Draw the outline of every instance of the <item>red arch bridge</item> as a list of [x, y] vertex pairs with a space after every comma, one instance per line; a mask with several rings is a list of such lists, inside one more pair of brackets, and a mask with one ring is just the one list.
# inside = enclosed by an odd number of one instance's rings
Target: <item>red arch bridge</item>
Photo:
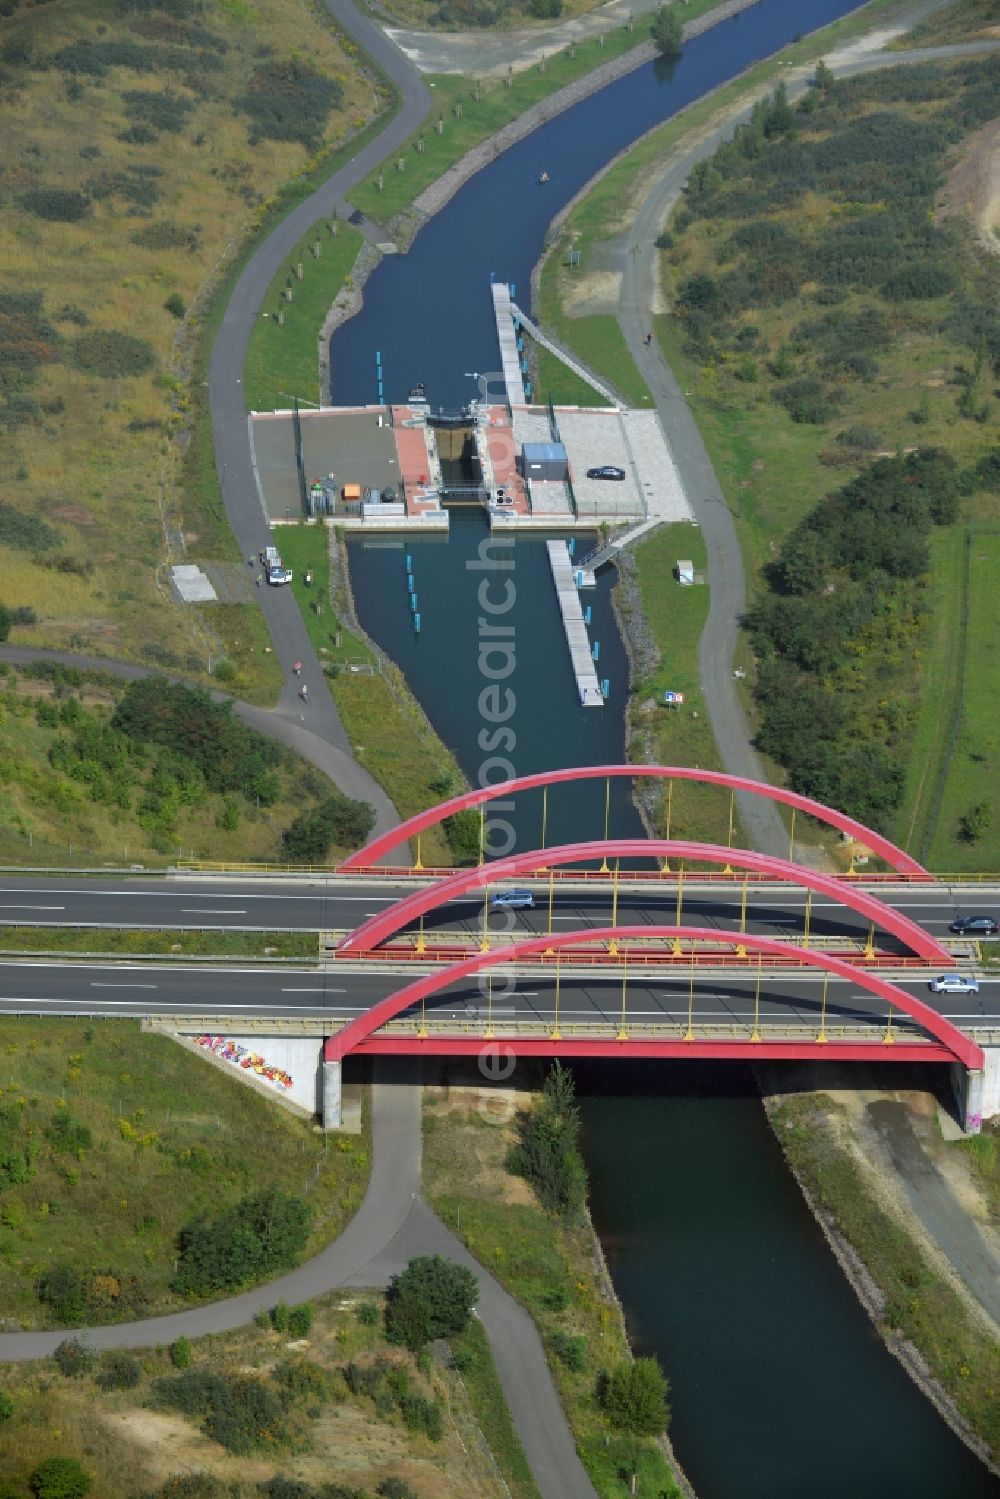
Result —
[[[926, 988], [929, 977], [961, 966], [962, 959], [914, 918], [856, 880], [736, 847], [732, 842], [737, 797], [762, 795], [835, 829], [888, 866], [892, 884], [934, 884], [927, 871], [889, 841], [833, 809], [779, 788], [686, 767], [604, 766], [549, 772], [462, 794], [386, 833], [343, 863], [341, 871], [402, 877], [400, 867], [378, 864], [405, 843], [417, 843], [406, 892], [345, 936], [335, 952], [337, 964], [388, 969], [405, 956], [409, 964], [395, 992], [352, 1019], [325, 1043], [325, 1117], [338, 1115], [341, 1061], [353, 1054], [408, 1053], [489, 1057], [493, 1076], [521, 1056], [945, 1062], [951, 1064], [965, 1127], [979, 1128], [988, 1059], [981, 1041], [994, 1039]], [[607, 837], [611, 782], [625, 776], [654, 777], [667, 783], [667, 837], [619, 840]], [[603, 838], [545, 848], [549, 789], [564, 781], [605, 780]], [[722, 786], [729, 794], [729, 838], [725, 846], [669, 837], [670, 788], [681, 780]], [[543, 791], [540, 847], [487, 862], [486, 809], [491, 801], [541, 787]], [[421, 835], [451, 815], [480, 810], [480, 864], [459, 870], [426, 870], [421, 859]], [[805, 930], [796, 941], [755, 932], [747, 916], [748, 881], [766, 882], [770, 901], [805, 896]], [[500, 915], [518, 924], [515, 913], [495, 910], [489, 898], [518, 877], [529, 880], [549, 918], [545, 932], [495, 930]], [[605, 901], [605, 920], [568, 931], [553, 929], [553, 892], [557, 875], [561, 881], [586, 881], [588, 903]], [[809, 910], [814, 897], [868, 928], [864, 947], [840, 951], [809, 936]], [[711, 871], [713, 900], [740, 909], [738, 930], [683, 922], [683, 889], [705, 879], [704, 865]], [[459, 902], [482, 899], [482, 916], [458, 945], [426, 940], [425, 922], [435, 923]], [[622, 861], [655, 861], [648, 873], [630, 868], [630, 920], [617, 919]], [[664, 922], [665, 898], [675, 919]]]

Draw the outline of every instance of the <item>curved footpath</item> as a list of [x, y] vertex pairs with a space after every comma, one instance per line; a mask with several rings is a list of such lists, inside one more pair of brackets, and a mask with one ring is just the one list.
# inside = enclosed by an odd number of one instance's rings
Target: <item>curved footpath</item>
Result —
[[[433, 97], [412, 66], [384, 34], [347, 0], [325, 0], [335, 20], [375, 62], [397, 90], [402, 103], [384, 130], [276, 226], [254, 253], [235, 286], [214, 344], [208, 374], [208, 398], [211, 411], [217, 471], [228, 521], [244, 557], [254, 556], [272, 540], [259, 500], [251, 455], [247, 417], [241, 381], [249, 338], [269, 285], [289, 254], [319, 219], [351, 214], [343, 196], [411, 135], [427, 114]], [[292, 669], [296, 659], [307, 664], [306, 675], [319, 680], [323, 672], [291, 590], [263, 589], [259, 600], [269, 628], [276, 657], [284, 670], [285, 681], [276, 712], [293, 723], [300, 715], [297, 682]], [[307, 707], [311, 732], [349, 758], [350, 745], [330, 693], [317, 691]], [[362, 799], [375, 801], [367, 791]], [[337, 777], [345, 792], [349, 787]]]
[[[466, 1265], [478, 1278], [480, 1291], [477, 1313], [487, 1334], [511, 1416], [540, 1491], [548, 1499], [598, 1499], [576, 1451], [538, 1332], [526, 1311], [493, 1279], [419, 1197], [421, 1170], [421, 1099], [419, 1062], [401, 1058], [377, 1058], [375, 1065], [372, 1126], [373, 1167], [369, 1189], [357, 1214], [337, 1240], [297, 1270], [242, 1295], [202, 1307], [134, 1323], [73, 1330], [95, 1349], [130, 1348], [167, 1344], [182, 1335], [191, 1338], [226, 1332], [249, 1323], [257, 1312], [283, 1301], [293, 1305], [343, 1286], [382, 1286], [415, 1255], [439, 1254]], [[49, 1356], [68, 1333], [63, 1331], [0, 1334], [0, 1361], [25, 1361]]]

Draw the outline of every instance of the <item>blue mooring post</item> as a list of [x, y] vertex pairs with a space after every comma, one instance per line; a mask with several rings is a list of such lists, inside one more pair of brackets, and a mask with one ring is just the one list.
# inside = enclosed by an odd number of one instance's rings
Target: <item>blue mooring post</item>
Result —
[[571, 558], [574, 554], [575, 550], [575, 537], [571, 536], [567, 541], [567, 550]]
[[516, 296], [516, 284], [512, 282], [509, 285], [509, 290], [511, 301], [515, 300]]
[[415, 613], [413, 617], [414, 628], [417, 633], [419, 633], [421, 628], [421, 617], [419, 613]]
[[415, 582], [412, 574], [408, 574], [407, 577], [408, 590], [411, 595], [413, 595], [415, 588]]
[[410, 599], [412, 612], [416, 615], [418, 603], [417, 595], [415, 593], [411, 593]]
[[600, 654], [600, 641], [594, 641], [592, 650], [593, 658], [595, 663], [599, 660]]
[[408, 574], [412, 572], [412, 558], [410, 554], [406, 554], [405, 559], [405, 564], [406, 570]]
[[584, 618], [586, 626], [590, 626], [591, 622], [592, 614], [591, 606], [586, 606]]
[[610, 696], [610, 679], [604, 679], [602, 683], [602, 695], [606, 701]]
[[375, 358], [376, 368], [381, 368], [381, 355], [380, 351], [376, 351]]

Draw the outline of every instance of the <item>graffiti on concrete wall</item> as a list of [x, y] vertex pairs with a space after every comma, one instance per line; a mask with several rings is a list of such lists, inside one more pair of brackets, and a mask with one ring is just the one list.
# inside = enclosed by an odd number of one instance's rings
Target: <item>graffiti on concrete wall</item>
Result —
[[212, 1052], [216, 1056], [282, 1089], [292, 1089], [293, 1080], [290, 1074], [280, 1067], [269, 1064], [263, 1056], [225, 1037], [202, 1034], [195, 1038], [197, 1044]]

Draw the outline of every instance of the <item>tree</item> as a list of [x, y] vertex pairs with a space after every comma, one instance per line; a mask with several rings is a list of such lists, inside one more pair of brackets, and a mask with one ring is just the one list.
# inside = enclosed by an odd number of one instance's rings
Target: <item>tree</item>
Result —
[[182, 1334], [169, 1346], [169, 1354], [172, 1365], [178, 1369], [185, 1369], [190, 1366], [192, 1358], [192, 1348], [189, 1340]]
[[478, 1283], [474, 1274], [466, 1268], [435, 1255], [417, 1257], [410, 1261], [402, 1275], [394, 1276], [389, 1286], [385, 1316], [387, 1335], [390, 1341], [403, 1344], [415, 1352], [435, 1338], [455, 1336], [464, 1330], [479, 1294]]
[[651, 28], [651, 33], [655, 44], [661, 56], [669, 58], [679, 57], [682, 51], [683, 29], [680, 17], [675, 7], [661, 4], [654, 16]]
[[92, 1478], [75, 1458], [52, 1457], [39, 1464], [29, 1476], [29, 1487], [36, 1499], [83, 1499], [91, 1487]]
[[611, 1425], [617, 1430], [636, 1436], [654, 1436], [665, 1430], [669, 1422], [668, 1381], [655, 1358], [640, 1358], [631, 1363], [624, 1363], [603, 1377], [599, 1384], [598, 1397]]
[[969, 843], [975, 843], [989, 830], [992, 820], [992, 807], [990, 801], [982, 801], [974, 806], [959, 819], [959, 836], [962, 841]]
[[546, 1078], [541, 1097], [532, 1109], [520, 1111], [517, 1118], [517, 1142], [507, 1154], [506, 1169], [529, 1180], [544, 1208], [570, 1220], [579, 1217], [586, 1199], [586, 1178], [584, 1165], [577, 1146], [580, 1114], [575, 1103], [573, 1075], [556, 1061]]
[[820, 59], [816, 66], [813, 80], [816, 88], [823, 92], [827, 92], [833, 86], [834, 76], [832, 71], [824, 60]]
[[245, 1198], [215, 1218], [202, 1213], [188, 1223], [178, 1236], [179, 1262], [174, 1284], [179, 1291], [196, 1295], [234, 1288], [291, 1266], [306, 1245], [312, 1214], [310, 1206], [298, 1197], [270, 1187]]
[[285, 854], [293, 861], [318, 864], [326, 861], [332, 844], [352, 848], [360, 847], [371, 832], [375, 819], [374, 809], [367, 803], [351, 799], [336, 791], [317, 806], [301, 813], [284, 833], [282, 838]]

